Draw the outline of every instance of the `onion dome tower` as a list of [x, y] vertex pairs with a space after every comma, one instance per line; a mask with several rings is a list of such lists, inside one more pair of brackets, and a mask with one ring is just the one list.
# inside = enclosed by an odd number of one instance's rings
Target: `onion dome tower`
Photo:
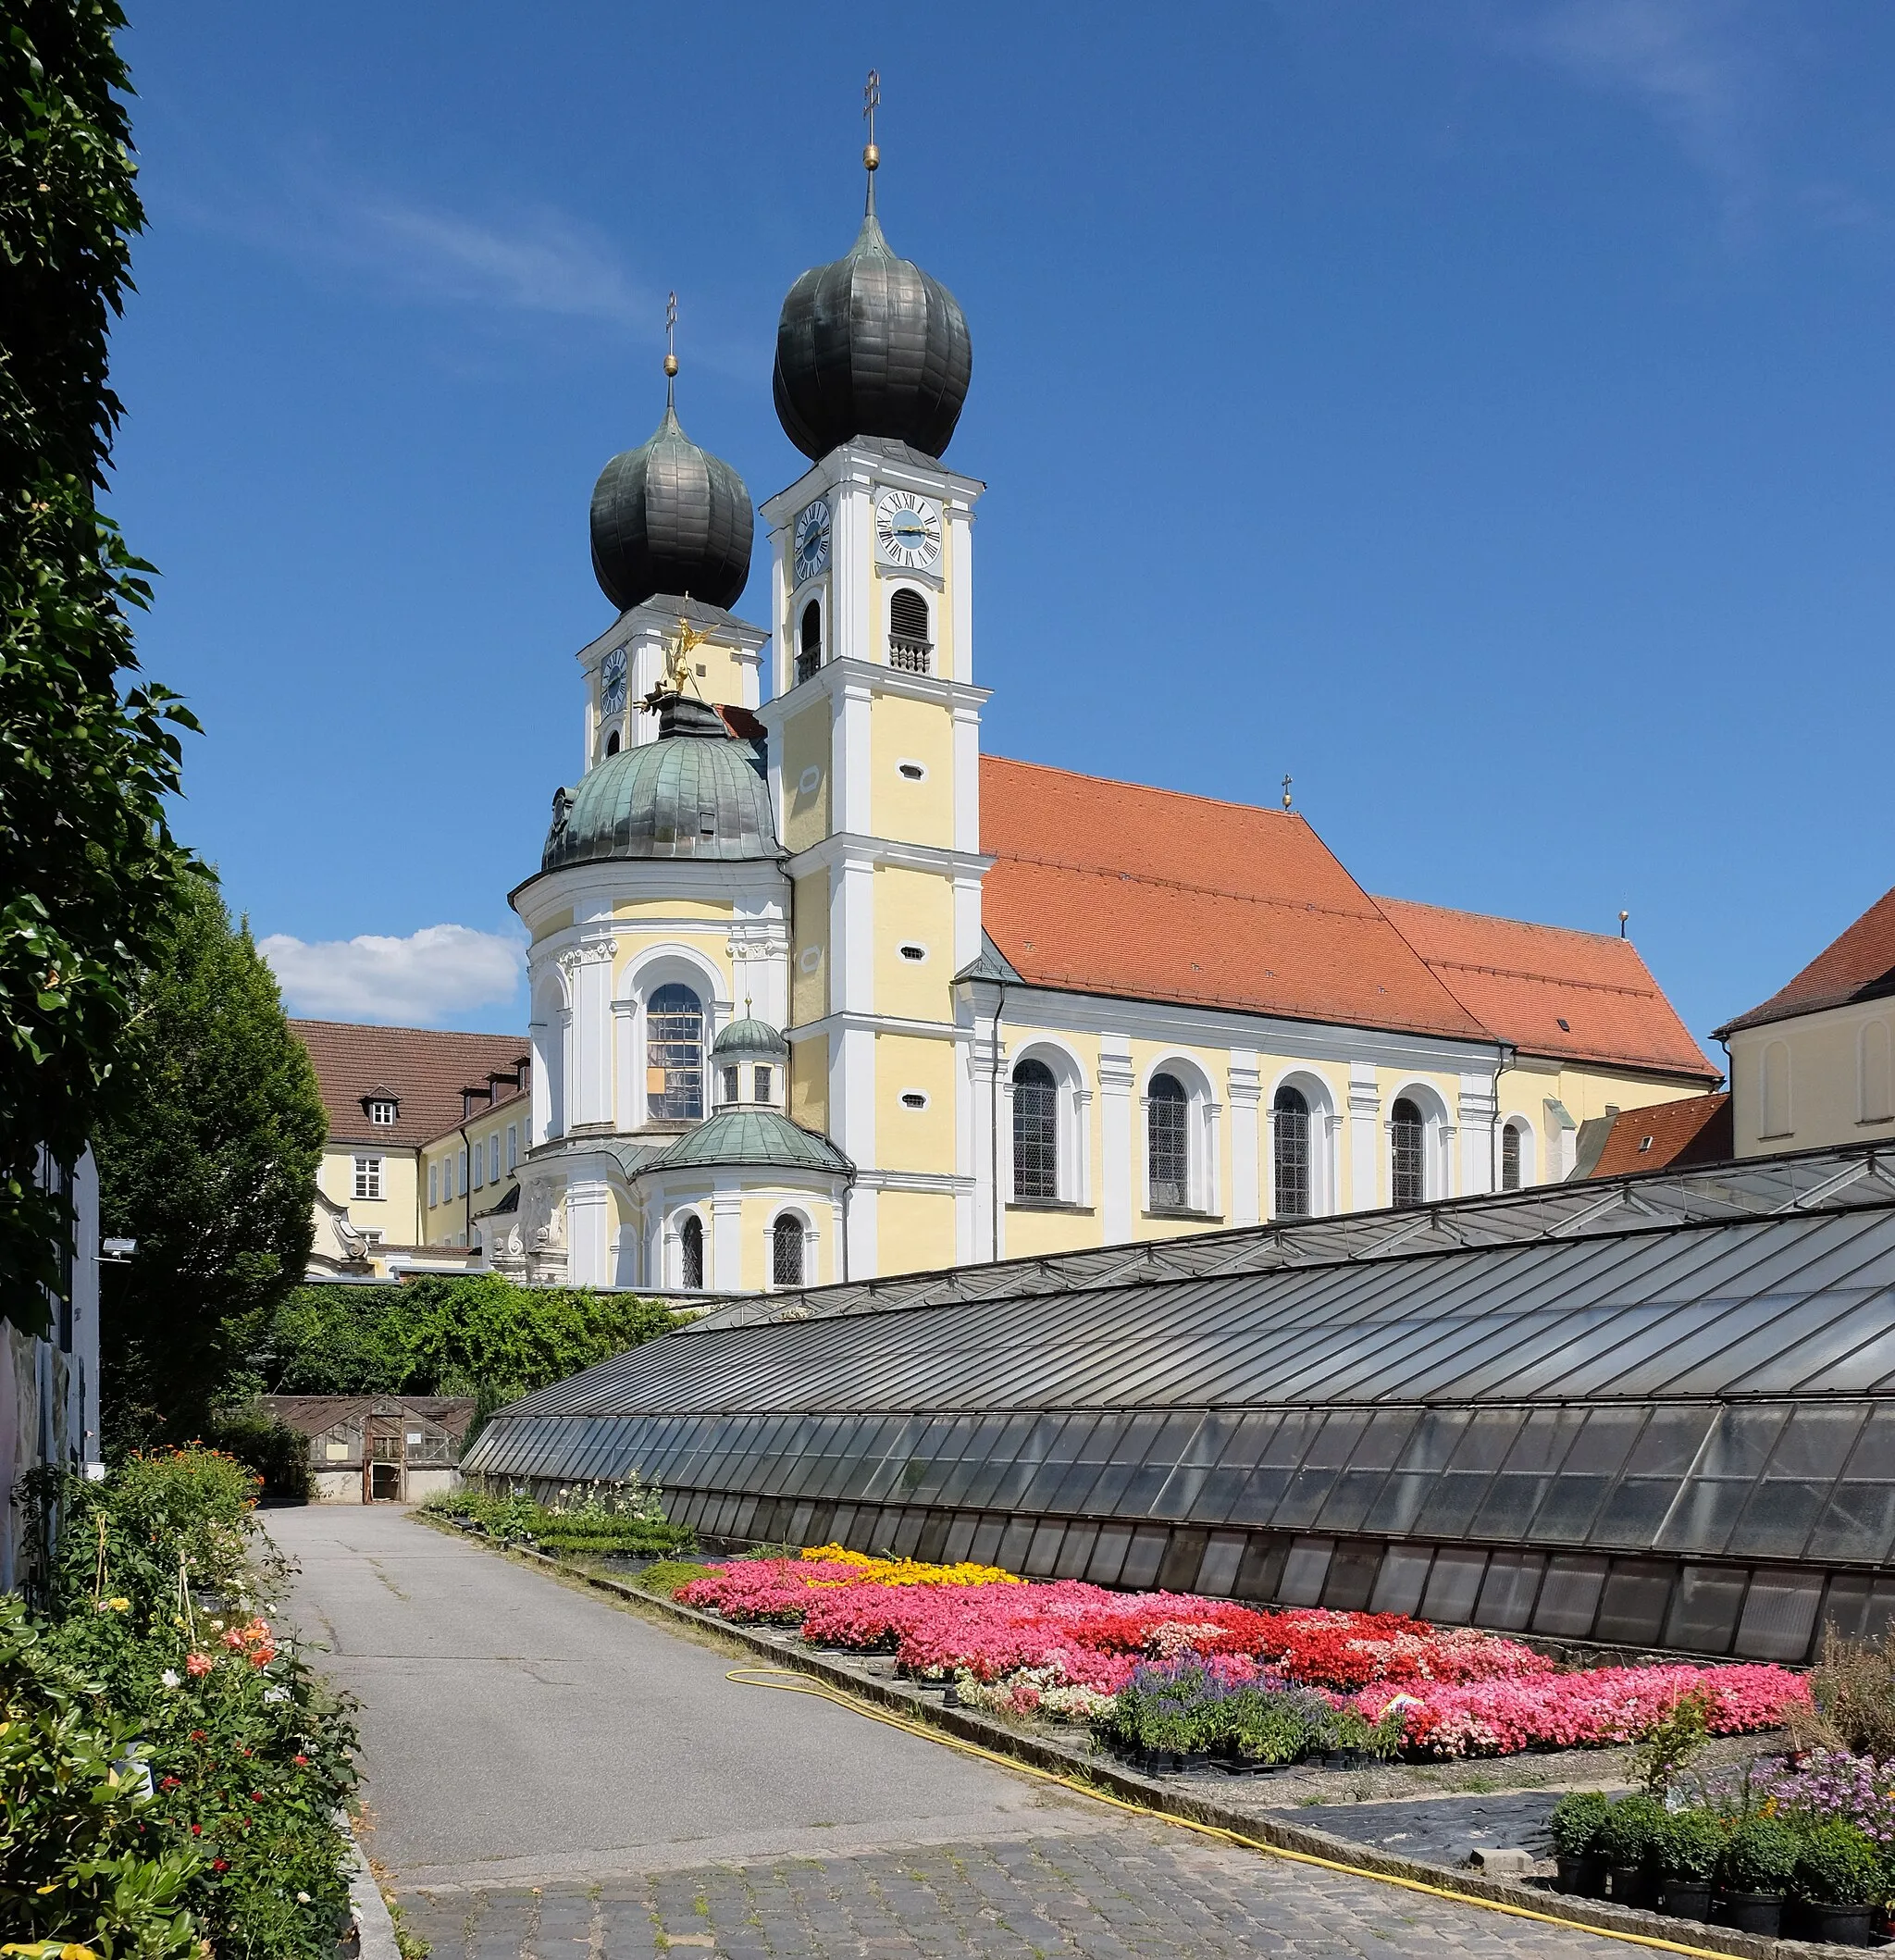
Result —
[[946, 451], [965, 401], [972, 372], [971, 339], [964, 314], [949, 290], [917, 266], [894, 254], [882, 231], [875, 211], [874, 173], [880, 164], [871, 113], [879, 90], [872, 81], [870, 138], [862, 155], [868, 177], [865, 217], [856, 242], [845, 258], [804, 272], [792, 287], [780, 312], [773, 390], [778, 418], [793, 443], [814, 461], [856, 436], [894, 439], [935, 460]]
[[[607, 597], [622, 613], [659, 594], [684, 595], [726, 611], [736, 603], [749, 577], [755, 518], [746, 486], [734, 467], [688, 440], [675, 414], [675, 380], [679, 363], [669, 347], [664, 361], [668, 398], [661, 426], [645, 444], [613, 457], [598, 478], [590, 505], [591, 553], [596, 578]], [[668, 307], [667, 335], [675, 325], [675, 292]]]

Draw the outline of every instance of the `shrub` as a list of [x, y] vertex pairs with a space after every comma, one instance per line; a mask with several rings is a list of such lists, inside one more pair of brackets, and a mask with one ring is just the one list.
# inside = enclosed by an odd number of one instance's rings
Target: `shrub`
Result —
[[1839, 1821], [1815, 1826], [1804, 1835], [1792, 1877], [1793, 1889], [1802, 1897], [1817, 1904], [1855, 1905], [1872, 1903], [1881, 1895], [1883, 1875], [1880, 1851], [1857, 1828]]
[[702, 1564], [662, 1559], [638, 1575], [638, 1585], [644, 1590], [670, 1598], [683, 1586], [708, 1576], [712, 1569]]
[[1551, 1812], [1548, 1822], [1548, 1834], [1557, 1857], [1579, 1858], [1595, 1855], [1611, 1804], [1604, 1793], [1595, 1792], [1574, 1792], [1561, 1798]]
[[1799, 1742], [1885, 1761], [1895, 1757], [1895, 1626], [1891, 1626], [1880, 1644], [1842, 1639], [1831, 1627], [1826, 1631], [1819, 1660], [1808, 1676], [1812, 1709], [1794, 1724]]
[[210, 1441], [249, 1469], [259, 1479], [259, 1499], [271, 1504], [304, 1504], [310, 1497], [309, 1439], [255, 1407], [228, 1412], [215, 1422]]
[[1662, 1796], [1684, 1767], [1703, 1749], [1709, 1738], [1713, 1703], [1709, 1692], [1701, 1684], [1683, 1691], [1646, 1724], [1640, 1735], [1634, 1760], [1646, 1792]]
[[1610, 1805], [1599, 1830], [1595, 1850], [1616, 1867], [1641, 1867], [1653, 1860], [1656, 1838], [1666, 1818], [1663, 1805], [1649, 1795], [1633, 1794]]
[[1740, 1822], [1726, 1840], [1719, 1866], [1720, 1881], [1731, 1892], [1762, 1894], [1784, 1892], [1795, 1870], [1802, 1847], [1801, 1836], [1790, 1826], [1773, 1817], [1753, 1816]]
[[1653, 1837], [1652, 1858], [1666, 1879], [1704, 1882], [1715, 1874], [1729, 1828], [1717, 1813], [1703, 1806], [1666, 1814]]

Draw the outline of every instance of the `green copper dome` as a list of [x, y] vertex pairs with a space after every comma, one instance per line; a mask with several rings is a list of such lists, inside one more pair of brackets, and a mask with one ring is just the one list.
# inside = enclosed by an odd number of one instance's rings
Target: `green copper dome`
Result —
[[575, 791], [555, 793], [553, 820], [542, 854], [543, 872], [588, 861], [663, 858], [733, 861], [783, 858], [774, 832], [767, 786], [750, 745], [732, 737], [712, 707], [686, 697], [673, 697], [662, 706], [659, 739], [609, 755], [587, 775]]
[[712, 1050], [713, 1057], [733, 1058], [753, 1056], [774, 1058], [787, 1057], [787, 1043], [780, 1032], [767, 1023], [747, 1016], [732, 1022], [715, 1039]]
[[800, 1126], [773, 1109], [743, 1106], [720, 1111], [683, 1136], [645, 1167], [650, 1172], [719, 1166], [779, 1168], [854, 1177], [853, 1163], [824, 1137]]

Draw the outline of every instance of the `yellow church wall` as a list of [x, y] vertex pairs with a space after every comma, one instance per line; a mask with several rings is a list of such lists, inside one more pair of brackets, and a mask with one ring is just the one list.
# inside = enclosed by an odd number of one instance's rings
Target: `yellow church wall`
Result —
[[574, 922], [574, 912], [570, 907], [550, 913], [541, 923], [533, 936], [532, 943], [537, 945], [542, 940], [557, 933], [569, 929]]
[[828, 1126], [828, 1042], [821, 1038], [792, 1044], [786, 1109], [792, 1121], [826, 1135]]
[[[875, 1004], [877, 1012], [898, 1017], [939, 1022], [952, 1019], [953, 891], [948, 880], [933, 874], [881, 864], [874, 872], [875, 970]], [[908, 960], [899, 949], [905, 944], [922, 946], [926, 957], [918, 961]]]
[[[956, 1090], [960, 1078], [959, 1051], [953, 1042], [884, 1033], [875, 1036], [876, 1140], [881, 1161], [906, 1170], [952, 1173], [956, 1160]], [[927, 1097], [926, 1107], [916, 1110], [902, 1102], [903, 1094], [916, 1092]]]
[[[784, 726], [781, 773], [785, 808], [784, 847], [795, 853], [811, 848], [828, 835], [830, 826], [832, 759], [831, 754], [832, 719], [829, 705], [824, 701], [790, 717]], [[814, 782], [803, 787], [809, 771], [816, 771]]]
[[955, 1257], [955, 1200], [950, 1194], [885, 1190], [876, 1195], [878, 1270], [883, 1273], [930, 1270], [953, 1264]]
[[[334, 1202], [347, 1208], [350, 1222], [359, 1230], [379, 1231], [389, 1245], [415, 1244], [420, 1213], [416, 1202], [415, 1157], [413, 1148], [330, 1143], [326, 1145], [316, 1177], [320, 1190]], [[354, 1160], [358, 1156], [380, 1157], [382, 1198], [365, 1199], [354, 1197]]]
[[791, 1025], [799, 1025], [824, 1018], [827, 1011], [828, 926], [830, 909], [829, 877], [826, 871], [818, 870], [794, 880], [790, 983]]
[[[877, 834], [889, 839], [948, 848], [954, 843], [951, 719], [935, 705], [886, 694], [874, 702], [871, 731], [873, 812]], [[919, 782], [901, 775], [901, 763], [919, 763], [926, 773]]]
[[[1609, 1104], [1623, 1110], [1654, 1105], [1706, 1093], [1712, 1085], [1709, 1082], [1685, 1083], [1610, 1071], [1565, 1066], [1557, 1072], [1555, 1087], [1546, 1092], [1556, 1096], [1577, 1123], [1605, 1114]], [[1501, 1077], [1500, 1093], [1504, 1107], [1508, 1102], [1514, 1076], [1510, 1073]], [[1542, 1112], [1535, 1109], [1536, 1119]]]
[[[1103, 1229], [1096, 1207], [1083, 1211], [1008, 1206], [1004, 1224], [1004, 1247], [1007, 1258], [1031, 1258], [1096, 1247], [1103, 1243]], [[1002, 1150], [1009, 1147], [1009, 1138], [1001, 1137]], [[1138, 1236], [1149, 1236], [1141, 1224]]]
[[666, 894], [648, 899], [636, 899], [616, 904], [613, 915], [615, 920], [635, 921], [642, 914], [669, 920], [685, 919], [722, 922], [730, 919], [732, 907], [728, 899], [692, 899]]
[[[1864, 1070], [1864, 1030], [1878, 1028], [1895, 1070], [1895, 1003], [1885, 998], [1835, 1008], [1733, 1033], [1730, 1045], [1736, 1151], [1739, 1157], [1885, 1140], [1895, 1134], [1895, 1111], [1885, 1093], [1887, 1074], [1876, 1059]], [[1765, 1110], [1765, 1055], [1780, 1042], [1787, 1065], [1788, 1110]]]

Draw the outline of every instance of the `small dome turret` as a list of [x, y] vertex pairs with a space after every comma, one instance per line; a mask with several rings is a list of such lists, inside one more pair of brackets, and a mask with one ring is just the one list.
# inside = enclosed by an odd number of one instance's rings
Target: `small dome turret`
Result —
[[749, 579], [754, 525], [753, 508], [742, 479], [731, 465], [688, 440], [675, 416], [671, 378], [676, 371], [675, 356], [666, 354], [667, 404], [659, 428], [645, 444], [613, 457], [597, 479], [589, 511], [594, 573], [606, 597], [623, 612], [658, 594], [685, 595], [726, 611], [735, 604]]
[[752, 1058], [767, 1061], [786, 1059], [788, 1052], [786, 1040], [779, 1031], [766, 1023], [747, 1014], [730, 1023], [716, 1037], [712, 1048], [712, 1058], [731, 1062]]
[[874, 208], [873, 174], [880, 162], [872, 125], [863, 163], [870, 173], [866, 214], [857, 240], [845, 258], [805, 272], [792, 286], [780, 313], [773, 391], [780, 422], [793, 443], [814, 461], [854, 437], [893, 438], [935, 459], [944, 453], [953, 434], [972, 378], [971, 339], [965, 316], [950, 291], [920, 267], [894, 254], [880, 228]]

